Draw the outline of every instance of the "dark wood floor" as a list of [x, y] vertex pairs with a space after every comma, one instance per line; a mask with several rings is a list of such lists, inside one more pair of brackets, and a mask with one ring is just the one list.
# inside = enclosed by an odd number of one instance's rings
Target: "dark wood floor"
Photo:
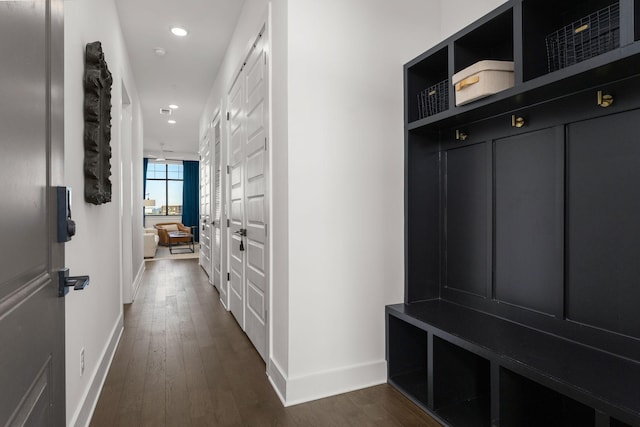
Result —
[[195, 260], [168, 260], [147, 263], [143, 282], [135, 302], [125, 307], [125, 329], [96, 408], [91, 426], [314, 426], [440, 426], [399, 393], [386, 384], [308, 403], [284, 408], [269, 382], [265, 372], [265, 365], [230, 313], [226, 312], [219, 301], [218, 293], [210, 284]]

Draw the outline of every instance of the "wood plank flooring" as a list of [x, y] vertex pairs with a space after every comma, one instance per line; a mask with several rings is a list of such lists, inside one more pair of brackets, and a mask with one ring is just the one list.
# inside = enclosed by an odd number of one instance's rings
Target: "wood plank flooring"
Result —
[[436, 426], [440, 425], [398, 392], [386, 384], [290, 407], [284, 408], [268, 380], [264, 363], [230, 313], [222, 308], [217, 291], [211, 285], [195, 259], [183, 260], [164, 260], [147, 263], [145, 275], [135, 302], [125, 307], [125, 329], [101, 394], [90, 425], [95, 427], [106, 426], [252, 426]]

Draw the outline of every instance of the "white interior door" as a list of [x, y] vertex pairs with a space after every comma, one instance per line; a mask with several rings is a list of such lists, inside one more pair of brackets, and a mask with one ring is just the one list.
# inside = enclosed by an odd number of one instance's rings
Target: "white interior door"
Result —
[[209, 277], [210, 282], [212, 282], [211, 277], [211, 170], [212, 156], [210, 139], [211, 129], [209, 129], [203, 142], [200, 148], [200, 157], [201, 161], [200, 170], [200, 231], [200, 264]]
[[268, 112], [268, 102], [266, 40], [259, 36], [229, 93], [228, 101], [229, 157], [229, 235], [227, 251], [229, 255], [229, 301], [230, 309], [264, 360], [267, 353], [268, 250], [267, 237], [268, 198], [267, 193], [268, 162], [267, 158]]
[[245, 252], [241, 246], [243, 239], [241, 235], [244, 229], [244, 205], [243, 172], [244, 162], [243, 149], [245, 136], [243, 114], [243, 78], [238, 78], [234, 83], [229, 93], [228, 100], [229, 158], [229, 185], [230, 189], [229, 196], [229, 228], [230, 234], [228, 239], [229, 273], [229, 309], [244, 330], [244, 258]]
[[245, 331], [262, 357], [266, 361], [266, 345], [267, 329], [266, 325], [267, 291], [267, 206], [266, 194], [267, 188], [267, 112], [268, 108], [267, 97], [267, 61], [264, 38], [260, 37], [249, 57], [243, 72], [244, 90], [243, 108], [246, 120], [243, 153], [243, 161], [245, 168], [243, 187], [244, 191], [245, 223], [246, 234], [245, 245]]
[[222, 200], [221, 185], [222, 173], [221, 150], [221, 135], [220, 116], [218, 116], [213, 123], [213, 189], [213, 195], [212, 199], [213, 205], [212, 240], [211, 244], [212, 250], [212, 258], [213, 284], [219, 292], [222, 301], [226, 306], [227, 300], [227, 281], [222, 278], [223, 271], [222, 266], [222, 229], [221, 225], [222, 217]]

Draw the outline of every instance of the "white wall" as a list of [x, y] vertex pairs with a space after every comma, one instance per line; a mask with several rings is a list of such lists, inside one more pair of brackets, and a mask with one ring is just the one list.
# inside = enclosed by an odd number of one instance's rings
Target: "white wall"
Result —
[[[127, 162], [132, 162], [128, 174], [141, 179], [142, 124], [138, 98], [120, 30], [115, 6], [112, 0], [65, 1], [65, 184], [74, 188], [72, 212], [77, 225], [77, 234], [66, 246], [66, 262], [72, 275], [91, 275], [91, 285], [83, 291], [72, 291], [66, 298], [66, 395], [67, 425], [86, 425], [92, 411], [115, 345], [122, 329], [122, 307], [120, 277], [120, 177], [120, 162], [123, 157], [120, 136], [121, 82], [124, 81], [132, 103], [132, 147], [127, 147]], [[96, 206], [84, 202], [83, 145], [83, 80], [85, 43], [101, 41], [107, 63], [113, 75], [111, 132], [113, 155], [111, 159], [113, 194], [112, 203]], [[123, 239], [135, 248], [142, 248], [142, 221], [134, 221], [130, 228], [133, 235], [125, 235]], [[128, 212], [142, 212], [142, 186], [134, 185], [134, 207], [128, 206]], [[80, 377], [80, 348], [85, 348], [85, 373]], [[139, 271], [143, 257], [134, 256], [133, 272]]]
[[505, 0], [441, 0], [441, 8], [440, 21], [442, 26], [441, 39], [445, 39], [475, 21], [507, 1]]
[[289, 269], [289, 360], [286, 396], [290, 404], [386, 381], [384, 305], [403, 301], [404, 278], [403, 220], [403, 64], [440, 40], [439, 1], [407, 0], [392, 2], [382, 0], [322, 1], [299, 0], [289, 3], [288, 97]]

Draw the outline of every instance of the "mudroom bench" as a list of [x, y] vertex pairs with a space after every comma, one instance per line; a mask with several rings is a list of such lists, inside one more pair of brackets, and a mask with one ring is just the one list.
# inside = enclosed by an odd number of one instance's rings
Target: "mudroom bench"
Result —
[[491, 315], [437, 299], [418, 303], [390, 305], [386, 309], [387, 345], [389, 382], [444, 424], [474, 426], [499, 426], [574, 426], [615, 427], [640, 425], [640, 364], [633, 361]]

